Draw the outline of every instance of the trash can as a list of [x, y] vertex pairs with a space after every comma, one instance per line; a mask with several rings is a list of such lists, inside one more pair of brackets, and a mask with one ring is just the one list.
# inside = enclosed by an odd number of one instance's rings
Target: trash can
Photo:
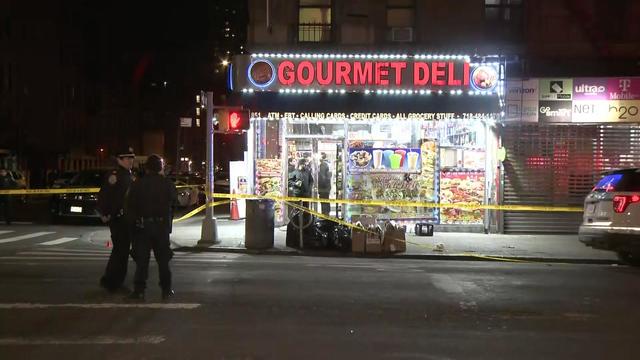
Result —
[[248, 249], [268, 249], [274, 247], [274, 201], [269, 199], [246, 199], [246, 206], [245, 235], [245, 247]]

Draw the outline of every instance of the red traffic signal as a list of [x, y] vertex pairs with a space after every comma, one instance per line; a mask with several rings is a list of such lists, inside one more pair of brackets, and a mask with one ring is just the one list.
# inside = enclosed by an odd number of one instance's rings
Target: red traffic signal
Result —
[[224, 109], [218, 111], [218, 116], [219, 130], [233, 132], [237, 132], [249, 129], [250, 125], [250, 113], [248, 110], [238, 109]]
[[236, 130], [240, 129], [241, 124], [242, 120], [242, 115], [236, 111], [233, 111], [229, 113], [229, 129], [232, 130]]

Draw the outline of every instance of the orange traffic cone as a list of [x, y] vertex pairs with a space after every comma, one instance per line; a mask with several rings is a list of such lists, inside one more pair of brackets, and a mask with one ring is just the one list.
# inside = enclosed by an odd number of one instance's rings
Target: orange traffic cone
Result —
[[[231, 201], [230, 210], [230, 219], [233, 220], [240, 220], [238, 206], [237, 201], [234, 197]], [[235, 191], [232, 191], [232, 194], [235, 194]]]
[[111, 240], [109, 240], [106, 242], [106, 246], [107, 248], [111, 248], [112, 247], [112, 243]]

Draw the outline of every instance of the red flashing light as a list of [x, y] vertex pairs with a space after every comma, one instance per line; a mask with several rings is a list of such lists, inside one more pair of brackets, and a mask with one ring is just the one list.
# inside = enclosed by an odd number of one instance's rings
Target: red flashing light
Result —
[[640, 202], [640, 195], [616, 195], [613, 199], [613, 208], [616, 213], [623, 213], [627, 208], [631, 204]]

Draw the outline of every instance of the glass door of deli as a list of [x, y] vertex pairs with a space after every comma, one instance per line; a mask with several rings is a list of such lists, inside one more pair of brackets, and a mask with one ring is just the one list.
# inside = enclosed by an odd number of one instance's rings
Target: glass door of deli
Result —
[[[311, 187], [311, 197], [316, 198], [336, 199], [342, 196], [343, 168], [342, 150], [344, 140], [338, 139], [327, 139], [297, 136], [292, 138], [287, 138], [284, 157], [287, 159], [288, 164], [284, 178], [289, 179], [290, 176], [296, 169], [300, 160], [305, 159], [309, 170], [313, 179], [313, 183]], [[332, 204], [310, 203], [311, 208], [327, 215], [336, 216], [339, 210], [336, 204]], [[288, 187], [287, 185], [287, 196], [292, 196]]]

